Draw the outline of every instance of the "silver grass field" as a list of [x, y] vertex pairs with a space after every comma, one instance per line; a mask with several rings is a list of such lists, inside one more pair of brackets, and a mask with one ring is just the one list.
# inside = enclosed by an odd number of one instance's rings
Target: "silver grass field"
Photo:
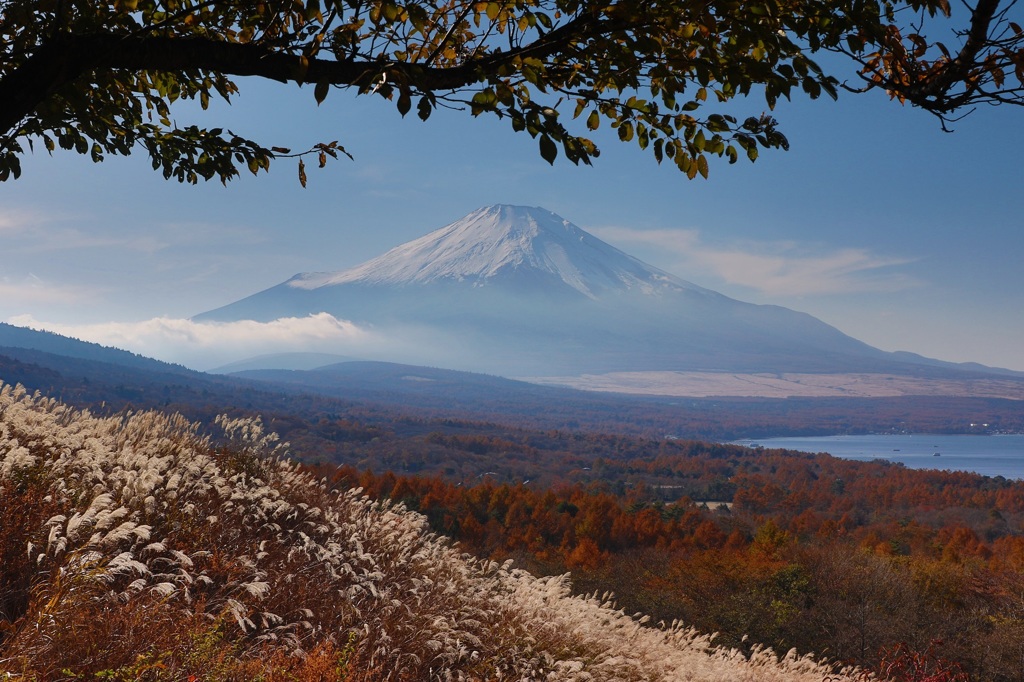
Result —
[[712, 637], [678, 624], [652, 624], [617, 610], [609, 597], [571, 597], [568, 576], [538, 578], [507, 565], [478, 561], [429, 531], [424, 518], [399, 506], [370, 502], [357, 490], [331, 490], [286, 458], [284, 449], [257, 421], [217, 419], [230, 445], [217, 445], [184, 418], [147, 412], [101, 419], [10, 385], [0, 387], [0, 567], [0, 675], [13, 680], [128, 679], [181, 680], [323, 680], [780, 681], [852, 680], [859, 674], [804, 657], [758, 649], [750, 656], [714, 645]]

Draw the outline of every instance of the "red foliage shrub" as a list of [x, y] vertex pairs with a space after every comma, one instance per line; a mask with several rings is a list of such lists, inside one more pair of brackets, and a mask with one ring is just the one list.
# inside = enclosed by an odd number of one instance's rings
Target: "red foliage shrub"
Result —
[[943, 645], [939, 639], [931, 643], [926, 651], [922, 652], [914, 650], [904, 643], [899, 644], [894, 647], [883, 650], [877, 673], [881, 679], [893, 682], [970, 682], [970, 677], [958, 663], [944, 659], [937, 654], [937, 649]]

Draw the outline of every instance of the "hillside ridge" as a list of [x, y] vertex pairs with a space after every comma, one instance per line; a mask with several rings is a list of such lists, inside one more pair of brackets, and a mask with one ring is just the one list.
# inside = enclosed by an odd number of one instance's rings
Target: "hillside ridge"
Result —
[[0, 490], [19, 522], [0, 533], [1, 556], [19, 558], [6, 564], [0, 591], [0, 660], [6, 670], [38, 680], [74, 677], [128, 679], [156, 666], [178, 680], [217, 672], [221, 679], [321, 679], [325, 665], [338, 679], [365, 682], [400, 679], [651, 680], [759, 679], [768, 682], [819, 682], [834, 669], [793, 653], [778, 659], [769, 649], [756, 649], [752, 656], [712, 645], [710, 638], [681, 626], [655, 629], [624, 615], [605, 601], [570, 596], [566, 577], [537, 578], [508, 566], [472, 560], [428, 532], [422, 516], [360, 497], [358, 490], [334, 491], [285, 460], [257, 421], [221, 419], [217, 422], [235, 444], [232, 449], [214, 448], [183, 418], [143, 412], [126, 418], [97, 419], [6, 384], [0, 390], [0, 417], [5, 447], [0, 450]]

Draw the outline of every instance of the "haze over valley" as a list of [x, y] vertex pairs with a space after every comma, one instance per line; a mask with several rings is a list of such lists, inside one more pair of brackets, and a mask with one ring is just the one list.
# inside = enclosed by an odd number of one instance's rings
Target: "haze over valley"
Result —
[[[889, 353], [869, 346], [804, 313], [777, 306], [743, 303], [646, 264], [597, 238], [563, 218], [542, 208], [496, 205], [480, 209], [455, 222], [345, 271], [298, 274], [281, 284], [193, 318], [196, 323], [273, 323], [278, 320], [324, 315], [395, 344], [363, 358], [472, 371], [594, 390], [685, 396], [748, 396], [752, 397], [948, 395], [1021, 399], [1024, 375], [973, 365], [963, 366], [931, 360], [909, 353]], [[245, 365], [252, 370], [284, 368], [280, 358], [273, 356]]]

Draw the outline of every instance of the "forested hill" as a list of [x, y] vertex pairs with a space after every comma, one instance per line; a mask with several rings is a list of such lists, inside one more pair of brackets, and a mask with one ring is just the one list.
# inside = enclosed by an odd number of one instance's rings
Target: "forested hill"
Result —
[[711, 638], [681, 626], [647, 627], [598, 599], [570, 597], [565, 577], [537, 578], [508, 566], [473, 560], [429, 533], [420, 516], [361, 498], [357, 491], [335, 491], [276, 455], [255, 421], [220, 420], [219, 425], [235, 439], [230, 448], [214, 448], [183, 419], [145, 412], [126, 419], [95, 419], [5, 385], [0, 390], [0, 495], [5, 511], [0, 531], [0, 673], [20, 679], [176, 679], [383, 682], [389, 680], [499, 679], [581, 681], [760, 680], [766, 682], [819, 682], [826, 677], [851, 681], [853, 676], [792, 653], [780, 659], [764, 648], [750, 654], [714, 645]]
[[[1024, 483], [967, 474], [913, 471], [883, 463], [861, 463], [799, 453], [759, 450], [667, 437], [732, 424], [772, 423], [782, 415], [841, 419], [851, 429], [875, 419], [971, 418], [971, 409], [989, 415], [1001, 408], [999, 401], [935, 402], [932, 412], [899, 412], [914, 406], [898, 401], [819, 401], [798, 410], [791, 401], [708, 401], [701, 406], [580, 396], [580, 402], [521, 402], [517, 412], [450, 396], [481, 396], [490, 379], [473, 377], [466, 394], [452, 375], [408, 367], [358, 368], [368, 386], [375, 371], [387, 376], [374, 403], [314, 394], [306, 388], [190, 373], [159, 372], [20, 349], [0, 353], [0, 375], [116, 417], [80, 420], [62, 408], [9, 391], [13, 412], [68, 415], [50, 421], [56, 435], [6, 438], [0, 451], [18, 473], [4, 500], [40, 500], [36, 521], [87, 516], [90, 500], [74, 498], [75, 509], [48, 506], [56, 498], [38, 487], [46, 458], [85, 453], [94, 427], [110, 431], [95, 444], [163, 437], [184, 424], [180, 417], [137, 416], [146, 406], [189, 415], [214, 441], [226, 472], [207, 475], [264, 480], [265, 466], [248, 457], [235, 458], [215, 417], [223, 412], [241, 424], [262, 413], [264, 426], [290, 443], [290, 455], [310, 464], [316, 480], [339, 492], [360, 487], [377, 499], [398, 501], [424, 514], [432, 529], [456, 539], [481, 559], [505, 561], [554, 577], [571, 570], [576, 593], [615, 591], [624, 606], [670, 622], [677, 617], [754, 658], [765, 644], [778, 651], [815, 652], [874, 667], [889, 660], [954, 658], [983, 681], [1014, 682], [1024, 648], [1020, 577], [1024, 568]], [[224, 657], [294, 631], [271, 631], [278, 612], [217, 591], [220, 607], [229, 598], [247, 606], [240, 624], [247, 634], [242, 644], [200, 628], [199, 640], [210, 637]], [[252, 575], [232, 588], [262, 581], [263, 563], [247, 564], [266, 548], [245, 546], [246, 537], [216, 537]], [[37, 540], [21, 535], [3, 556], [33, 576], [24, 542], [50, 547], [50, 536]], [[431, 379], [444, 388], [431, 404], [421, 381], [402, 378]], [[167, 616], [166, 647], [176, 648], [175, 612]], [[110, 474], [106, 463], [92, 473], [71, 472], [76, 482]], [[35, 528], [18, 513], [4, 532]], [[320, 650], [332, 660], [350, 655], [326, 645]], [[163, 598], [161, 580], [143, 589]], [[913, 645], [913, 653], [893, 651], [901, 640]], [[7, 600], [28, 598], [16, 584]], [[555, 581], [543, 583], [562, 594], [568, 587]], [[197, 504], [207, 519], [222, 515]], [[238, 622], [233, 611], [221, 611], [227, 622]], [[150, 519], [144, 495], [140, 519]], [[933, 638], [944, 645], [927, 656]], [[133, 581], [148, 579], [136, 566]], [[330, 388], [343, 396], [344, 381]]]
[[[1024, 405], [1020, 401], [937, 397], [860, 399], [761, 399], [671, 400], [610, 395], [536, 386], [495, 377], [381, 363], [347, 363], [317, 372], [278, 372], [270, 382], [193, 372], [161, 363], [145, 368], [17, 348], [0, 348], [0, 379], [102, 414], [153, 408], [205, 422], [226, 411], [236, 416], [261, 416], [272, 429], [295, 446], [296, 456], [317, 461], [470, 479], [496, 469], [493, 453], [476, 454], [437, 440], [433, 434], [524, 443], [539, 454], [534, 461], [504, 455], [500, 466], [508, 482], [566, 473], [562, 452], [594, 458], [605, 450], [586, 451], [586, 439], [564, 438], [573, 434], [618, 434], [613, 440], [625, 443], [638, 437], [657, 442], [670, 438], [723, 440], [779, 434], [819, 434], [899, 431], [968, 432], [972, 421], [1005, 431], [1024, 431]], [[638, 447], [624, 443], [626, 452]]]
[[972, 424], [988, 424], [991, 431], [1024, 432], [1024, 401], [938, 396], [910, 396], [886, 398], [672, 398], [617, 395], [541, 386], [485, 375], [379, 362], [345, 362], [308, 371], [251, 371], [232, 376], [202, 373], [130, 353], [53, 334], [0, 324], [0, 380], [21, 384], [81, 407], [106, 410], [160, 408], [203, 420], [227, 408], [278, 420], [274, 426], [292, 438], [313, 438], [330, 458], [335, 447], [316, 435], [316, 423], [338, 418], [378, 429], [393, 430], [387, 424], [411, 420], [482, 422], [526, 429], [616, 433], [657, 438], [669, 436], [721, 440], [778, 435], [813, 435], [899, 431], [953, 433], [978, 432]]
[[127, 351], [90, 342], [83, 341], [49, 332], [20, 327], [0, 322], [0, 348], [35, 350], [57, 356], [102, 362], [143, 370], [179, 374], [188, 376], [198, 374], [182, 366], [160, 361]]

